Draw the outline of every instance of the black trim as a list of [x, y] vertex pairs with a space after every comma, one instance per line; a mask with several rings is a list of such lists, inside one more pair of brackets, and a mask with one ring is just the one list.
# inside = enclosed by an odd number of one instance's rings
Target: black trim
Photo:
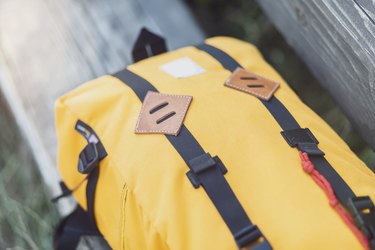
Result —
[[[222, 166], [217, 166], [218, 162], [203, 150], [201, 146], [187, 128], [183, 125], [178, 136], [166, 135], [167, 138], [186, 163], [190, 169], [190, 173], [194, 173], [197, 183], [192, 182], [194, 186], [202, 185], [206, 192], [230, 230], [239, 248], [241, 248], [251, 243], [255, 243], [254, 249], [262, 249], [267, 250], [272, 248], [260, 231], [250, 220], [223, 175]], [[149, 82], [141, 77], [126, 69], [113, 75], [131, 88], [143, 103], [143, 101], [148, 91], [158, 92], [154, 86]], [[263, 238], [263, 241], [255, 242], [258, 238]], [[252, 228], [252, 230], [247, 229]]]
[[[344, 206], [347, 210], [352, 211], [353, 218], [357, 221], [358, 226], [367, 236], [373, 249], [375, 249], [375, 210], [372, 202], [369, 197], [366, 198], [367, 206], [371, 207], [370, 200], [373, 208], [369, 209], [369, 214], [361, 213], [355, 211], [355, 201], [364, 201], [359, 197], [357, 197], [346, 182], [341, 177], [324, 157], [324, 153], [317, 146], [318, 142], [313, 135], [308, 129], [302, 129], [292, 115], [280, 101], [274, 96], [268, 101], [260, 100], [279, 124], [284, 131], [281, 132], [288, 143], [291, 147], [297, 147], [301, 150], [309, 154], [309, 158], [319, 172], [321, 174], [329, 181], [334, 191], [342, 206]], [[238, 67], [244, 68], [229, 55], [223, 51], [217, 48], [207, 44], [203, 44], [195, 47], [198, 49], [204, 51], [221, 63], [223, 67], [230, 71], [234, 71]], [[296, 137], [292, 139], [295, 135]]]

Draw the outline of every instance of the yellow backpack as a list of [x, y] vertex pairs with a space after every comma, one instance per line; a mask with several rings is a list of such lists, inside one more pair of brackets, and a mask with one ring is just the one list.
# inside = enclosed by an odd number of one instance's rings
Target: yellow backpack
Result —
[[[203, 45], [186, 47], [163, 54], [163, 42], [144, 43], [144, 49], [138, 53], [138, 62], [113, 75], [107, 75], [86, 83], [58, 99], [56, 105], [56, 121], [58, 140], [58, 166], [67, 189], [71, 190], [78, 204], [77, 210], [60, 224], [55, 236], [56, 248], [73, 248], [84, 235], [103, 236], [107, 245], [114, 249], [257, 249], [352, 249], [375, 248], [375, 211], [373, 201], [375, 197], [375, 176], [328, 125], [302, 102], [273, 68], [265, 62], [258, 50], [251, 44], [228, 37], [208, 38]], [[158, 55], [147, 58], [150, 53]]]

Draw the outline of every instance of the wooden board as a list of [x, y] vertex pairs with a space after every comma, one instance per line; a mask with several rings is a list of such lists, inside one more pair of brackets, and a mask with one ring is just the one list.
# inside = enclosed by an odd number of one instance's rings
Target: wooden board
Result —
[[375, 149], [375, 21], [375, 1], [355, 0], [342, 1], [338, 0], [328, 1], [319, 0], [313, 1], [307, 1], [299, 0], [295, 1], [281, 0], [277, 1], [267, 0], [257, 0], [261, 7], [289, 43], [296, 51], [316, 77], [348, 116], [364, 139]]
[[142, 0], [83, 0], [79, 1], [73, 0], [0, 0], [0, 87], [15, 116], [18, 125], [31, 147], [45, 182], [51, 191], [52, 196], [58, 194], [60, 190], [58, 185], [59, 177], [56, 168], [56, 140], [54, 128], [54, 102], [57, 97], [86, 81], [108, 73], [113, 73], [123, 68], [131, 62], [130, 51], [133, 43], [141, 27], [145, 26], [167, 38], [169, 47], [174, 48], [203, 41], [204, 37], [200, 29], [195, 23], [186, 7], [181, 1], [169, 0], [156, 0], [152, 1]]

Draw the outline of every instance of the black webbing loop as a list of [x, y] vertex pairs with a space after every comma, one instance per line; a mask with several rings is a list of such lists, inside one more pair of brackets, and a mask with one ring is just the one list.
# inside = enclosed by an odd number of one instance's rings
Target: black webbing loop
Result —
[[164, 38], [151, 32], [145, 28], [142, 28], [138, 36], [136, 41], [133, 46], [132, 53], [133, 61], [135, 62], [163, 53], [167, 51], [166, 43]]
[[[213, 158], [205, 152], [195, 138], [183, 124], [181, 130], [178, 136], [169, 135], [165, 135], [170, 142], [186, 163], [191, 170], [187, 174], [194, 187], [202, 186], [232, 233], [235, 240], [240, 249], [262, 237], [263, 241], [255, 242], [253, 249], [259, 249], [266, 250], [273, 249], [257, 227], [253, 230], [248, 231], [244, 230], [254, 226], [248, 217], [223, 175], [226, 171], [220, 160], [215, 157]], [[143, 103], [145, 96], [148, 91], [158, 92], [154, 86], [146, 80], [130, 71], [126, 69], [113, 75], [131, 88]], [[258, 235], [257, 239], [254, 235]]]
[[[308, 153], [310, 160], [318, 171], [321, 174], [328, 180], [341, 204], [349, 211], [356, 211], [353, 208], [355, 203], [349, 201], [359, 200], [349, 186], [334, 169], [325, 158], [323, 152], [317, 146], [318, 142], [309, 130], [301, 128], [290, 112], [286, 108], [274, 95], [269, 101], [260, 100], [272, 115], [283, 130], [281, 133], [291, 147], [297, 147], [302, 151]], [[197, 49], [204, 51], [221, 63], [223, 67], [230, 71], [234, 71], [237, 67], [243, 67], [237, 62], [233, 58], [223, 51], [213, 46], [206, 44], [196, 46]], [[368, 235], [368, 228], [375, 230], [375, 209], [369, 209], [371, 216], [367, 216], [363, 213], [358, 213], [352, 212], [353, 218], [357, 221], [364, 221], [358, 224], [366, 224], [367, 231], [360, 226], [359, 227], [368, 237], [370, 243], [375, 245], [375, 237], [374, 233]], [[367, 198], [372, 202], [369, 197]]]

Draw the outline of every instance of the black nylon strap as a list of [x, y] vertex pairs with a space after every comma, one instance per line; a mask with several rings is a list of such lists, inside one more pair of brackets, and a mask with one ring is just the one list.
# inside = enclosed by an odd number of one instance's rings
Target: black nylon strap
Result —
[[319, 156], [309, 155], [310, 160], [318, 171], [321, 174], [329, 181], [337, 197], [342, 205], [346, 208], [348, 208], [348, 202], [350, 198], [352, 198], [356, 197], [356, 196], [349, 186], [341, 177], [330, 164], [325, 158], [324, 156]]
[[84, 180], [87, 179], [86, 192], [86, 197], [87, 211], [85, 211], [79, 206], [70, 214], [68, 216], [61, 220], [54, 234], [54, 248], [59, 250], [62, 249], [76, 249], [82, 237], [95, 237], [96, 241], [101, 244], [96, 246], [99, 249], [111, 249], [101, 234], [96, 224], [94, 210], [95, 193], [100, 171], [99, 162], [107, 156], [107, 153], [101, 141], [93, 129], [82, 121], [78, 120], [76, 124], [75, 129], [86, 139], [88, 143], [79, 156], [78, 170], [83, 156], [82, 152], [92, 155], [92, 150], [98, 153], [98, 159], [92, 169], [90, 169], [85, 177], [73, 190], [69, 190], [64, 183], [60, 184], [63, 190], [63, 194], [53, 200], [57, 200], [70, 194], [80, 187]]
[[60, 221], [54, 233], [53, 238], [53, 245], [56, 250], [76, 249], [80, 241], [83, 236], [87, 237], [94, 236], [101, 240], [101, 246], [104, 246], [99, 249], [110, 249], [108, 244], [97, 229], [98, 228], [92, 226], [91, 220], [88, 216], [87, 212], [83, 210], [80, 206], [76, 206], [78, 207], [70, 214]]
[[136, 74], [126, 69], [123, 70], [118, 72], [113, 75], [115, 77], [122, 81], [122, 82], [130, 87], [135, 93], [141, 101], [142, 103], [148, 91], [151, 91], [158, 92], [156, 88], [154, 86], [144, 79]]
[[204, 51], [213, 57], [220, 63], [221, 63], [223, 67], [232, 72], [236, 70], [239, 66], [240, 67], [242, 68], [240, 64], [225, 52], [213, 46], [206, 44], [201, 44], [196, 46], [197, 49]]
[[[328, 180], [333, 188], [336, 195], [340, 201], [343, 206], [347, 208], [347, 203], [351, 197], [355, 197], [354, 193], [348, 185], [335, 170], [323, 156], [311, 155], [309, 157], [312, 162], [317, 170]], [[284, 131], [289, 130], [301, 128], [300, 126], [291, 114], [281, 102], [274, 96], [268, 101], [260, 100], [272, 115]], [[234, 71], [238, 67], [244, 68], [238, 63], [232, 57], [223, 51], [217, 48], [207, 44], [203, 44], [195, 47], [200, 50], [204, 51], [221, 63], [223, 67], [230, 71]]]
[[[178, 152], [187, 164], [189, 160], [194, 158], [205, 153], [203, 149], [190, 132], [184, 125], [182, 125], [179, 136], [167, 135], [166, 136], [170, 142]], [[115, 77], [119, 79], [131, 88], [142, 102], [144, 99], [148, 91], [158, 92], [158, 90], [150, 83], [141, 77], [130, 71], [125, 69], [113, 75]]]
[[91, 223], [91, 227], [97, 228], [96, 223], [94, 211], [95, 192], [99, 176], [99, 173], [100, 169], [98, 165], [97, 167], [90, 172], [88, 177], [86, 189], [86, 195], [87, 211], [88, 217], [91, 219], [87, 222]]
[[[253, 249], [266, 250], [272, 249], [268, 242], [256, 226], [252, 224], [246, 213], [227, 182], [217, 165], [207, 166], [204, 171], [199, 171], [202, 165], [196, 164], [196, 159], [207, 155], [201, 146], [186, 127], [183, 124], [181, 130], [178, 136], [166, 135], [167, 138], [189, 167], [198, 177], [200, 182], [211, 200], [214, 204], [223, 219], [232, 233], [239, 247], [243, 247], [263, 236], [264, 240], [260, 244], [255, 245]], [[146, 80], [130, 71], [126, 69], [113, 75], [131, 88], [143, 103], [143, 101], [148, 91], [158, 92], [154, 86]]]
[[[300, 128], [297, 122], [294, 118], [286, 108], [276, 97], [272, 97], [269, 101], [264, 101], [266, 100], [259, 99], [271, 113], [279, 124], [283, 130], [293, 129]], [[221, 63], [223, 67], [232, 72], [239, 67], [243, 68], [242, 66], [225, 52], [217, 48], [207, 44], [202, 44], [195, 47], [206, 52], [213, 57], [219, 62]]]
[[[91, 220], [90, 221], [91, 227], [96, 227], [95, 219], [94, 206], [96, 186], [98, 181], [100, 168], [99, 167], [100, 161], [104, 159], [108, 155], [103, 145], [98, 136], [92, 128], [81, 120], [78, 120], [75, 126], [76, 131], [78, 132], [87, 140], [88, 144], [83, 150], [82, 152], [88, 149], [93, 150], [93, 146], [97, 152], [98, 156], [98, 161], [95, 162], [95, 164], [90, 171], [87, 176], [86, 194], [87, 212], [88, 216]], [[79, 159], [78, 169], [80, 169], [80, 163], [82, 163], [82, 159]], [[88, 152], [89, 155], [93, 153]], [[81, 152], [80, 157], [83, 156]]]

